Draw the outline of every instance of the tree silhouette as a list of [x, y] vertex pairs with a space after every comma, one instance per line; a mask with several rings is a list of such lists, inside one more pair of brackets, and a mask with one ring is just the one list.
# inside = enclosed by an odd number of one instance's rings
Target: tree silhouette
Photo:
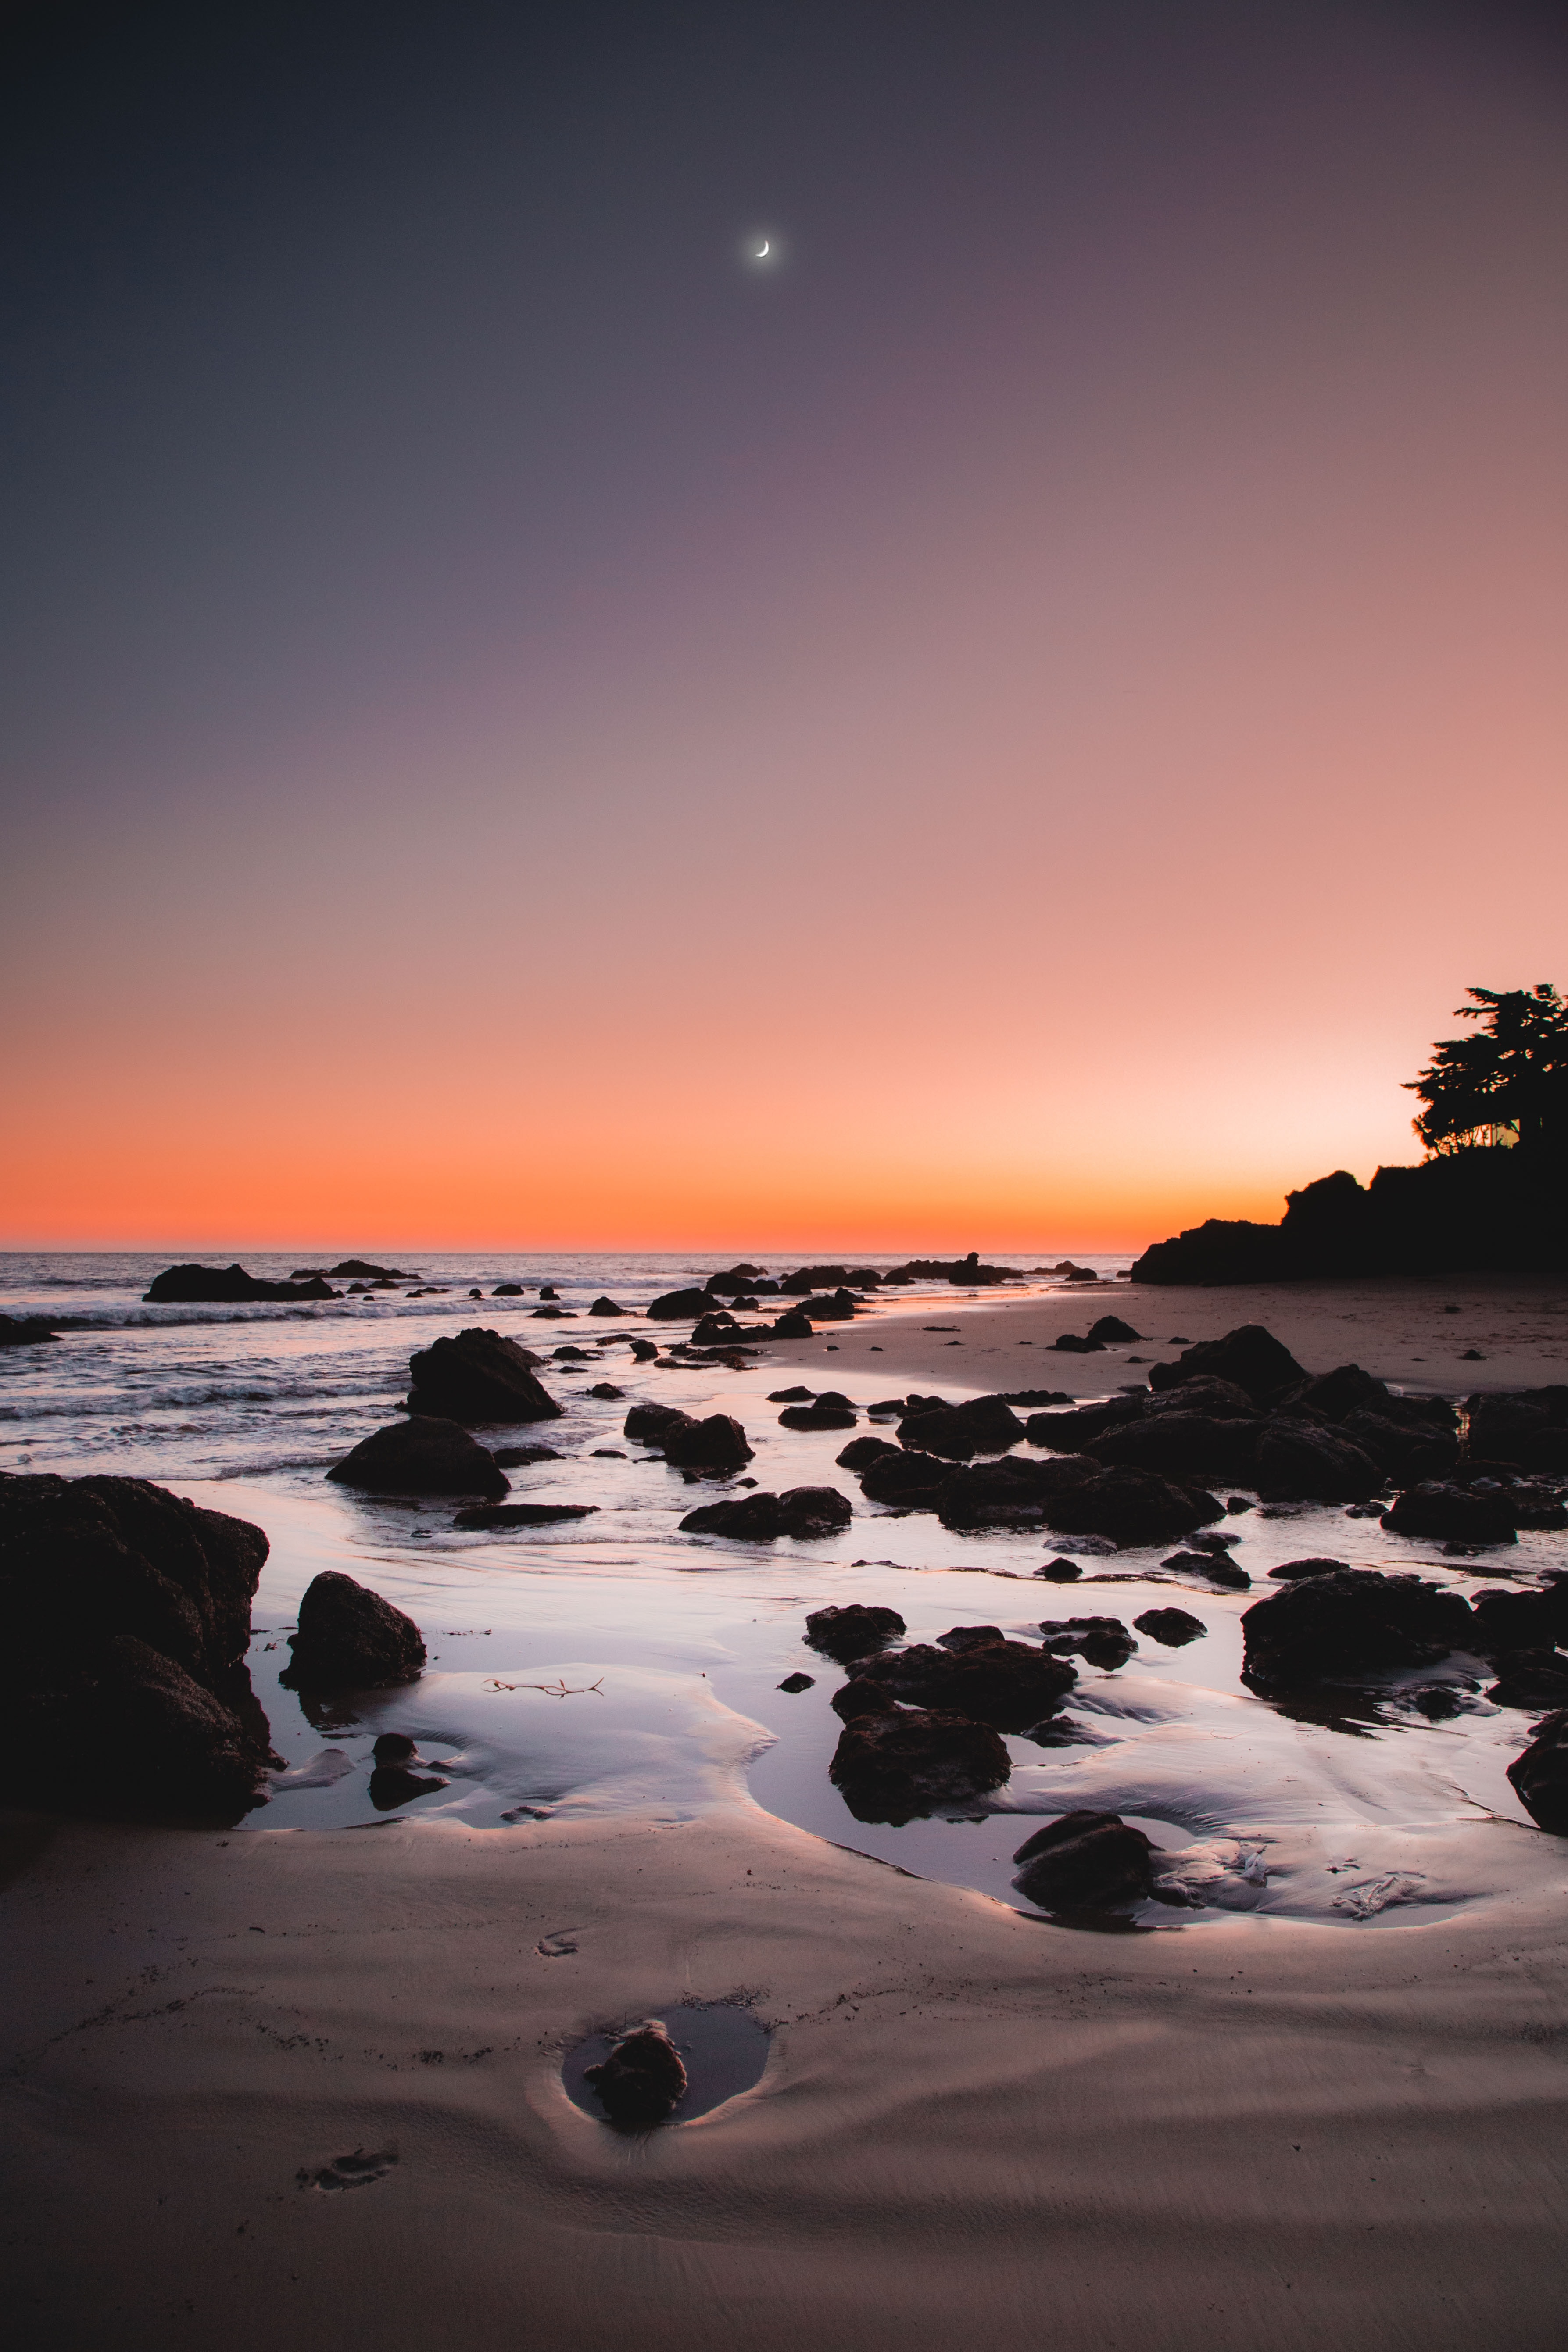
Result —
[[1432, 1063], [1406, 1086], [1428, 1107], [1412, 1124], [1429, 1154], [1444, 1154], [1510, 1137], [1531, 1157], [1568, 1162], [1568, 1006], [1552, 985], [1542, 982], [1532, 990], [1499, 991], [1475, 986], [1467, 991], [1473, 1003], [1457, 1009], [1458, 1015], [1479, 1024], [1469, 1034], [1436, 1043]]

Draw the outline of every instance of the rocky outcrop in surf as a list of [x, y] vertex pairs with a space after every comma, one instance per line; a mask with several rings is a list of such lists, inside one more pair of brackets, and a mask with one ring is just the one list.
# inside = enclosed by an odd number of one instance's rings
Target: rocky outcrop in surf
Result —
[[253, 1276], [237, 1264], [220, 1269], [192, 1264], [184, 1264], [168, 1268], [154, 1277], [143, 1297], [143, 1303], [198, 1303], [309, 1302], [332, 1299], [341, 1296], [323, 1276], [312, 1274], [301, 1281], [279, 1281]]
[[370, 1434], [325, 1474], [329, 1480], [371, 1493], [442, 1496], [478, 1496], [496, 1499], [509, 1492], [510, 1483], [490, 1453], [453, 1420], [417, 1414]]
[[531, 1422], [561, 1416], [563, 1410], [535, 1377], [532, 1366], [540, 1360], [517, 1342], [484, 1327], [470, 1327], [455, 1335], [440, 1338], [410, 1357], [409, 1412], [433, 1416], [468, 1425]]

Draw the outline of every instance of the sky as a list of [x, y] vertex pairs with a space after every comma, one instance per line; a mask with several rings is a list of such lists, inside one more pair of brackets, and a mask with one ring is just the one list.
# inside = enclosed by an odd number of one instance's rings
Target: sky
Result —
[[0, 38], [0, 341], [1, 1247], [267, 1244], [902, 1250], [1134, 1248], [1209, 1214], [1278, 1217], [1289, 1187], [1419, 1155], [1404, 1092], [1469, 986], [1568, 982], [1563, 877], [1568, 870], [1568, 37], [1550, 7], [1174, 0], [490, 5], [466, 0], [79, 8], [60, 1], [8, 11]]

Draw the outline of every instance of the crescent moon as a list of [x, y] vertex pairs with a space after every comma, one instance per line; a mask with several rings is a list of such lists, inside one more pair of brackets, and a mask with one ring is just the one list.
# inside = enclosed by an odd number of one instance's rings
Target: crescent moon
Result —
[[764, 240], [760, 249], [753, 257], [759, 259], [764, 258], [768, 256], [771, 247], [771, 240]]

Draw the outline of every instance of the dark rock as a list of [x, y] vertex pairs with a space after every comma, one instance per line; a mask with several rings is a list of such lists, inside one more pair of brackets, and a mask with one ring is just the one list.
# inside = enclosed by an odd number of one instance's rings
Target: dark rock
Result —
[[831, 1696], [829, 1704], [843, 1721], [849, 1722], [877, 1716], [890, 1717], [899, 1714], [897, 1704], [889, 1693], [879, 1685], [861, 1676], [854, 1676]]
[[828, 1769], [857, 1820], [899, 1823], [945, 1806], [971, 1801], [1002, 1785], [1010, 1774], [1010, 1760], [1003, 1739], [984, 1725], [945, 1711], [899, 1711], [888, 1716], [866, 1716], [846, 1724]]
[[[1028, 1389], [1001, 1393], [1000, 1401], [1011, 1407], [1037, 1408], [1071, 1404], [1073, 1401], [1068, 1392], [1043, 1389]], [[879, 1411], [879, 1407], [871, 1407], [871, 1412]]]
[[1060, 1582], [1075, 1581], [1082, 1578], [1082, 1569], [1077, 1562], [1058, 1558], [1047, 1562], [1035, 1571], [1036, 1575], [1047, 1580]]
[[14, 1318], [5, 1314], [0, 1314], [0, 1348], [31, 1345], [56, 1339], [58, 1335], [45, 1319], [35, 1317]]
[[1206, 1634], [1206, 1628], [1203, 1622], [1190, 1612], [1175, 1607], [1159, 1607], [1145, 1612], [1133, 1621], [1137, 1630], [1146, 1633], [1166, 1646], [1182, 1646]]
[[1173, 1554], [1163, 1561], [1163, 1567], [1179, 1573], [1201, 1575], [1211, 1584], [1226, 1589], [1243, 1590], [1251, 1588], [1251, 1578], [1249, 1573], [1224, 1556], [1197, 1549], [1184, 1549]]
[[621, 1307], [607, 1296], [601, 1296], [594, 1301], [587, 1311], [590, 1317], [605, 1318], [624, 1318], [633, 1311]]
[[828, 1606], [807, 1615], [805, 1638], [809, 1644], [844, 1664], [870, 1655], [903, 1635], [907, 1628], [901, 1616], [891, 1609], [873, 1604], [850, 1603]]
[[1269, 1580], [1292, 1582], [1301, 1579], [1348, 1570], [1351, 1563], [1337, 1559], [1313, 1557], [1285, 1562], [1268, 1572]]
[[1073, 1484], [1046, 1500], [1046, 1523], [1058, 1532], [1106, 1535], [1121, 1546], [1152, 1544], [1176, 1538], [1223, 1516], [1222, 1507], [1209, 1493], [1179, 1486], [1151, 1472], [1129, 1468], [1108, 1468]]
[[1405, 1537], [1478, 1546], [1510, 1544], [1517, 1540], [1513, 1508], [1505, 1491], [1476, 1492], [1458, 1485], [1429, 1480], [1400, 1494], [1380, 1522], [1387, 1530]]
[[1201, 1376], [1213, 1375], [1237, 1384], [1258, 1403], [1268, 1404], [1289, 1390], [1300, 1388], [1309, 1378], [1301, 1366], [1264, 1327], [1255, 1324], [1237, 1328], [1220, 1339], [1189, 1345], [1175, 1364], [1157, 1363], [1151, 1367], [1150, 1386], [1163, 1391]]
[[1142, 1336], [1122, 1319], [1113, 1315], [1106, 1315], [1091, 1326], [1088, 1334], [1089, 1339], [1102, 1344], [1135, 1342]]
[[704, 1286], [712, 1295], [735, 1296], [751, 1290], [763, 1276], [763, 1268], [742, 1263], [731, 1268], [709, 1276]]
[[967, 1461], [976, 1454], [1002, 1453], [1025, 1437], [1025, 1426], [1003, 1399], [984, 1396], [958, 1404], [911, 1411], [900, 1426], [900, 1441], [907, 1449], [936, 1454], [952, 1461]]
[[543, 1460], [558, 1460], [563, 1458], [557, 1450], [547, 1445], [541, 1444], [490, 1449], [497, 1466], [503, 1470], [523, 1466]]
[[1472, 1612], [1463, 1598], [1411, 1575], [1388, 1575], [1372, 1570], [1344, 1570], [1295, 1580], [1244, 1612], [1244, 1682], [1263, 1695], [1306, 1686], [1329, 1678], [1352, 1680], [1394, 1669], [1426, 1664], [1470, 1646], [1476, 1633]]
[[1142, 1419], [1107, 1429], [1092, 1444], [1096, 1457], [1106, 1465], [1152, 1470], [1167, 1476], [1237, 1480], [1251, 1477], [1258, 1457], [1259, 1434], [1267, 1425], [1258, 1419], [1215, 1419], [1205, 1413], [1170, 1411], [1146, 1414]]
[[1121, 1619], [1107, 1615], [1092, 1615], [1061, 1621], [1042, 1621], [1039, 1627], [1044, 1647], [1057, 1656], [1081, 1655], [1089, 1664], [1105, 1671], [1118, 1670], [1139, 1647]]
[[1104, 1342], [1090, 1336], [1064, 1333], [1056, 1337], [1049, 1344], [1056, 1351], [1083, 1353], [1102, 1351]]
[[809, 1339], [812, 1335], [812, 1324], [808, 1316], [799, 1309], [787, 1311], [774, 1319], [772, 1335], [780, 1339]]
[[885, 1439], [866, 1434], [851, 1440], [836, 1456], [837, 1465], [855, 1472], [862, 1471], [874, 1461], [884, 1456], [899, 1454], [900, 1448]]
[[951, 1465], [931, 1454], [900, 1452], [881, 1454], [860, 1474], [861, 1491], [869, 1501], [906, 1509], [935, 1509], [946, 1480], [952, 1475]]
[[684, 1426], [696, 1427], [695, 1418], [676, 1407], [652, 1402], [634, 1404], [623, 1423], [623, 1433], [629, 1439], [647, 1444], [662, 1444], [665, 1433]]
[[1386, 1488], [1386, 1475], [1378, 1464], [1340, 1431], [1302, 1421], [1274, 1419], [1264, 1424], [1256, 1444], [1256, 1481], [1259, 1493], [1270, 1499], [1363, 1502]]
[[1090, 1911], [1124, 1906], [1148, 1897], [1153, 1889], [1155, 1847], [1144, 1833], [1124, 1823], [1119, 1815], [1083, 1811], [1068, 1813], [1028, 1837], [1013, 1856], [1022, 1865], [1012, 1884], [1029, 1901], [1044, 1910], [1058, 1912]]
[[540, 1305], [531, 1311], [531, 1319], [577, 1319], [575, 1310], [569, 1310], [558, 1305]]
[[599, 1507], [523, 1503], [471, 1507], [457, 1512], [452, 1522], [455, 1528], [475, 1530], [538, 1526], [577, 1519], [595, 1513]]
[[367, 1791], [372, 1805], [379, 1811], [389, 1811], [426, 1794], [437, 1792], [450, 1784], [446, 1778], [430, 1774], [418, 1774], [399, 1764], [376, 1765], [371, 1773]]
[[1352, 1412], [1366, 1410], [1380, 1413], [1394, 1401], [1386, 1384], [1353, 1363], [1338, 1367], [1328, 1373], [1307, 1379], [1278, 1399], [1280, 1408], [1289, 1412], [1304, 1406], [1325, 1416], [1330, 1422], [1342, 1423]]
[[1530, 1391], [1472, 1396], [1466, 1400], [1468, 1419], [1468, 1449], [1471, 1456], [1491, 1456], [1510, 1461], [1528, 1470], [1562, 1473], [1568, 1470], [1568, 1386], [1558, 1385]]
[[683, 2062], [662, 2026], [652, 2023], [621, 2039], [606, 2060], [584, 2071], [611, 2122], [626, 2128], [648, 2128], [666, 2119], [685, 2095], [688, 2079]]
[[556, 1286], [548, 1284], [541, 1286], [539, 1295], [542, 1301], [553, 1301], [558, 1298], [559, 1293]]
[[591, 1386], [587, 1393], [595, 1400], [608, 1402], [624, 1401], [626, 1391], [607, 1381], [600, 1381]]
[[808, 1403], [816, 1401], [816, 1392], [803, 1385], [796, 1385], [769, 1393], [768, 1402], [784, 1404]]
[[1031, 1727], [1020, 1736], [1043, 1748], [1052, 1748], [1088, 1742], [1092, 1737], [1079, 1720], [1065, 1713], [1059, 1713]]
[[1568, 1586], [1557, 1584], [1544, 1590], [1523, 1591], [1507, 1590], [1481, 1592], [1471, 1604], [1477, 1630], [1471, 1645], [1482, 1655], [1496, 1657], [1516, 1650], [1551, 1649], [1568, 1638]]
[[1043, 1462], [1006, 1457], [997, 1461], [955, 1466], [943, 1482], [935, 1504], [943, 1526], [963, 1531], [1038, 1528], [1046, 1523], [1047, 1501], [1097, 1476], [1097, 1465], [1084, 1457], [1059, 1457]]
[[1387, 1473], [1407, 1482], [1426, 1477], [1440, 1477], [1453, 1469], [1458, 1455], [1458, 1439], [1427, 1424], [1415, 1424], [1373, 1411], [1357, 1409], [1345, 1415], [1340, 1425], [1344, 1436], [1358, 1445]]
[[508, 1282], [494, 1286], [491, 1295], [495, 1297], [514, 1297], [525, 1295], [525, 1285]]
[[1142, 1398], [1127, 1396], [1067, 1412], [1033, 1413], [1026, 1425], [1025, 1434], [1030, 1445], [1075, 1454], [1092, 1445], [1112, 1429], [1141, 1423], [1145, 1417], [1146, 1404]]
[[816, 1677], [801, 1672], [795, 1672], [785, 1677], [777, 1687], [781, 1691], [789, 1695], [797, 1695], [815, 1686]]
[[426, 1663], [426, 1646], [414, 1620], [344, 1573], [325, 1570], [313, 1578], [300, 1604], [297, 1632], [289, 1638], [293, 1656], [280, 1679], [294, 1687], [310, 1690], [379, 1689], [405, 1685], [418, 1679]]
[[468, 1424], [529, 1422], [560, 1416], [563, 1409], [548, 1394], [531, 1371], [530, 1354], [517, 1342], [486, 1328], [471, 1327], [453, 1336], [440, 1338], [410, 1357], [409, 1412]]
[[17, 1802], [120, 1817], [234, 1821], [263, 1799], [258, 1785], [272, 1757], [268, 1727], [245, 1670], [251, 1604], [268, 1545], [259, 1527], [189, 1503], [148, 1482], [107, 1476], [18, 1475], [0, 1476], [0, 1601], [7, 1632], [8, 1789]]
[[374, 1743], [373, 1759], [376, 1765], [406, 1764], [417, 1759], [416, 1745], [413, 1738], [404, 1734], [387, 1733], [379, 1736]]
[[1568, 1709], [1559, 1709], [1546, 1717], [1521, 1754], [1508, 1768], [1508, 1775], [1527, 1811], [1541, 1828], [1557, 1835], [1568, 1835]]
[[659, 1439], [667, 1460], [673, 1465], [719, 1473], [741, 1467], [754, 1455], [741, 1424], [731, 1416], [714, 1413], [699, 1421], [684, 1415], [679, 1424], [666, 1427]]
[[1161, 1392], [1146, 1391], [1129, 1400], [1141, 1404], [1145, 1416], [1188, 1412], [1206, 1415], [1219, 1421], [1240, 1421], [1256, 1424], [1260, 1412], [1247, 1391], [1234, 1382], [1205, 1374]]
[[936, 1637], [937, 1645], [956, 1654], [963, 1654], [973, 1650], [988, 1647], [1004, 1642], [1006, 1638], [998, 1625], [984, 1625], [954, 1627]]
[[646, 1313], [650, 1319], [664, 1320], [697, 1320], [710, 1309], [711, 1302], [709, 1294], [702, 1289], [689, 1288], [662, 1295], [650, 1302]]
[[253, 1276], [237, 1264], [223, 1270], [188, 1264], [168, 1268], [155, 1276], [143, 1298], [144, 1303], [203, 1303], [295, 1302], [331, 1299], [341, 1296], [318, 1276], [300, 1283], [270, 1281]]
[[1500, 1667], [1499, 1680], [1489, 1688], [1486, 1696], [1497, 1706], [1520, 1708], [1562, 1707], [1568, 1704], [1568, 1659], [1553, 1649], [1511, 1651]]
[[791, 1489], [779, 1496], [762, 1490], [735, 1500], [726, 1500], [695, 1510], [680, 1521], [681, 1531], [718, 1534], [738, 1540], [770, 1541], [784, 1536], [797, 1540], [819, 1538], [839, 1531], [852, 1518], [852, 1508], [847, 1498], [833, 1488], [806, 1486]]
[[850, 1428], [856, 1426], [857, 1415], [853, 1409], [818, 1402], [813, 1404], [786, 1407], [778, 1416], [780, 1425], [796, 1431]]
[[1076, 1669], [1047, 1650], [1014, 1641], [1000, 1640], [958, 1654], [933, 1644], [916, 1644], [868, 1658], [859, 1668], [862, 1675], [902, 1699], [921, 1706], [956, 1713], [1001, 1731], [1017, 1732], [1050, 1713], [1076, 1682]]
[[374, 1432], [325, 1474], [328, 1479], [370, 1492], [404, 1494], [476, 1495], [497, 1497], [510, 1491], [510, 1482], [490, 1454], [453, 1420], [414, 1414], [405, 1421]]
[[552, 1349], [553, 1360], [563, 1362], [582, 1362], [597, 1361], [601, 1360], [596, 1351], [572, 1344], [567, 1344]]
[[658, 1349], [656, 1344], [642, 1339], [638, 1339], [632, 1341], [632, 1352], [634, 1360], [637, 1362], [652, 1361], [658, 1355]]
[[382, 1283], [417, 1280], [416, 1276], [403, 1270], [386, 1267], [369, 1262], [351, 1257], [328, 1270], [334, 1278], [355, 1277]]

